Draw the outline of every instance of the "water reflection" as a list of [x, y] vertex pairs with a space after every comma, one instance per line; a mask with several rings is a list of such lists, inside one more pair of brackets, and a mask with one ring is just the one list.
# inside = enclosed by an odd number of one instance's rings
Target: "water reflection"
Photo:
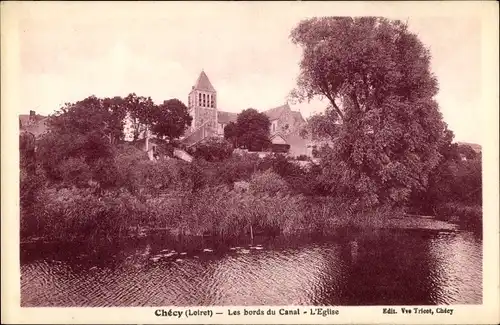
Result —
[[[313, 246], [306, 250], [293, 249], [278, 251], [266, 251], [248, 255], [228, 256], [220, 260], [217, 264], [212, 277], [207, 284], [208, 289], [206, 303], [221, 305], [230, 305], [236, 302], [246, 305], [310, 305], [314, 304], [317, 294], [322, 289], [318, 285], [325, 274], [327, 262], [338, 260], [338, 253], [335, 247], [327, 247]], [[308, 267], [297, 267], [299, 265]]]
[[134, 306], [245, 305], [341, 305], [478, 304], [482, 302], [482, 242], [469, 233], [385, 232], [371, 235], [311, 242], [278, 238], [251, 245], [236, 243], [230, 247], [218, 247], [206, 242], [186, 245], [154, 238], [141, 242], [123, 243], [101, 255], [95, 255], [90, 247], [77, 252], [66, 249], [66, 254], [54, 246], [23, 247], [21, 261], [21, 290], [22, 306]]
[[[441, 234], [433, 238], [429, 247], [429, 258], [432, 264], [430, 278], [434, 291], [432, 297], [433, 303], [438, 304], [452, 303], [453, 304], [468, 304], [471, 300], [481, 305], [482, 301], [482, 248], [480, 240], [470, 233], [463, 233], [459, 235], [451, 233], [452, 234]], [[476, 284], [472, 287], [470, 283]]]

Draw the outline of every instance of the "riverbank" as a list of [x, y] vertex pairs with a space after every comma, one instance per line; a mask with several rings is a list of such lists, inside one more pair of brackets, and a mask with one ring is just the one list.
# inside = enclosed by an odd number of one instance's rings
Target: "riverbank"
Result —
[[[385, 219], [384, 221], [366, 223], [352, 222], [341, 222], [337, 221], [335, 226], [327, 229], [319, 229], [308, 228], [297, 229], [287, 234], [290, 236], [296, 235], [317, 236], [339, 235], [339, 233], [349, 233], [356, 232], [360, 233], [373, 232], [384, 230], [427, 230], [437, 232], [453, 232], [460, 229], [460, 224], [455, 222], [439, 220], [432, 216], [405, 215], [398, 217]], [[209, 238], [218, 237], [217, 234], [213, 235], [208, 233], [203, 234], [187, 231], [183, 232], [179, 229], [165, 228], [131, 227], [121, 238], [104, 238], [103, 242], [121, 239], [140, 239], [156, 235], [165, 236], [169, 236], [173, 238]], [[231, 240], [239, 240], [246, 239], [252, 240], [254, 236], [274, 237], [278, 234], [262, 231], [258, 228], [252, 233], [248, 232], [242, 234], [238, 237], [232, 237]], [[63, 240], [47, 237], [39, 237], [31, 236], [20, 241], [22, 245], [27, 244], [57, 242]]]
[[[380, 229], [385, 228], [450, 228], [436, 220], [430, 224], [428, 220], [403, 219], [405, 211], [404, 206], [390, 207], [383, 204], [367, 205], [355, 195], [344, 189], [338, 191], [327, 187], [320, 166], [304, 169], [282, 156], [260, 158], [254, 155], [234, 155], [221, 162], [194, 161], [190, 163], [172, 160], [156, 163], [142, 159], [141, 152], [125, 147], [120, 149], [114, 163], [116, 169], [99, 175], [102, 179], [100, 184], [83, 182], [75, 176], [76, 172], [68, 173], [63, 180], [50, 180], [42, 170], [21, 169], [21, 241], [36, 237], [48, 240], [76, 241], [80, 240], [113, 242], [120, 238], [141, 235], [141, 230], [162, 229], [178, 236], [194, 236], [208, 234], [223, 240], [248, 236], [260, 232], [270, 235], [306, 233], [324, 234], [342, 228]], [[458, 215], [460, 220], [466, 219], [475, 220], [477, 229], [481, 227], [482, 212], [480, 207], [469, 207], [462, 204], [448, 204], [439, 212], [439, 216]]]

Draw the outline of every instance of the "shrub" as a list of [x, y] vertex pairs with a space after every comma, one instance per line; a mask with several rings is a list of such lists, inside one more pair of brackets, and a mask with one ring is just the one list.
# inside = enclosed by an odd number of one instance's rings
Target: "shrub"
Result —
[[462, 202], [451, 202], [449, 203], [441, 204], [435, 209], [439, 217], [446, 218], [450, 218], [454, 216], [457, 216], [461, 222], [472, 224], [476, 223], [480, 224], [482, 220], [482, 207], [479, 205], [467, 205]]
[[211, 137], [199, 143], [194, 147], [192, 152], [195, 158], [202, 158], [209, 162], [222, 161], [228, 159], [231, 155], [233, 151], [233, 147], [231, 143], [221, 138], [217, 137]]
[[290, 233], [303, 227], [304, 219], [304, 213], [302, 203], [302, 197], [285, 195], [280, 193], [273, 195], [264, 192], [256, 193], [235, 191], [225, 186], [203, 188], [197, 195], [182, 221], [184, 228], [189, 229], [198, 234], [208, 232], [225, 237], [239, 236], [249, 230], [250, 226], [274, 231]]
[[248, 181], [253, 173], [259, 170], [259, 159], [257, 155], [245, 153], [243, 154], [234, 154], [228, 159], [224, 161], [210, 164], [202, 165], [209, 183], [213, 185], [218, 185], [223, 184], [230, 185], [237, 181]]
[[20, 226], [21, 234], [25, 236], [35, 234], [39, 229], [39, 223], [38, 216], [41, 206], [40, 196], [43, 195], [43, 191], [46, 180], [43, 174], [39, 171], [34, 171], [24, 168], [20, 168]]
[[288, 184], [284, 180], [284, 179], [274, 172], [270, 170], [267, 170], [263, 172], [258, 172], [253, 175], [250, 182], [249, 187], [249, 191], [252, 193], [267, 193], [271, 195], [274, 195], [279, 192], [286, 193], [289, 191]]
[[60, 189], [50, 188], [43, 191], [38, 204], [39, 208], [30, 229], [24, 232], [30, 234], [34, 233], [45, 238], [66, 240], [114, 238], [127, 235], [131, 227], [156, 226], [161, 220], [165, 221], [167, 215], [172, 212], [176, 202], [164, 197], [156, 199], [149, 195], [133, 195], [127, 191], [108, 192], [101, 196], [95, 195], [91, 189], [64, 188]]
[[71, 157], [60, 163], [59, 167], [63, 181], [66, 186], [87, 187], [89, 186], [89, 182], [92, 178], [92, 172], [89, 166], [82, 157]]

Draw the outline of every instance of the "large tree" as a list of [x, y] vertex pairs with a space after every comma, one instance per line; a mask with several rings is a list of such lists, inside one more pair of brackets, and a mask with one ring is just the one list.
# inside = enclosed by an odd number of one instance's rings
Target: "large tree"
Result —
[[150, 97], [138, 96], [133, 92], [123, 99], [125, 109], [128, 115], [131, 126], [134, 141], [135, 140], [139, 139], [140, 136], [145, 134], [149, 129], [154, 119], [155, 107], [154, 103]]
[[237, 124], [234, 122], [229, 122], [224, 128], [224, 139], [230, 142], [235, 148], [238, 147], [238, 133]]
[[236, 127], [237, 140], [236, 141], [238, 147], [255, 151], [266, 150], [270, 143], [269, 137], [270, 133], [270, 122], [268, 117], [264, 113], [260, 113], [254, 109], [250, 108], [245, 110], [244, 110], [237, 116]]
[[397, 205], [404, 204], [412, 191], [421, 191], [427, 186], [429, 173], [435, 168], [440, 159], [439, 150], [446, 128], [434, 97], [438, 91], [437, 82], [430, 70], [430, 54], [415, 34], [411, 33], [405, 23], [376, 17], [328, 17], [308, 19], [300, 22], [291, 34], [292, 41], [303, 49], [298, 86], [293, 92], [294, 96], [302, 100], [318, 96], [328, 99], [331, 108], [314, 122], [321, 134], [326, 135], [336, 142], [333, 148], [323, 153], [323, 175], [330, 184], [332, 189], [352, 199], [359, 207], [372, 207], [380, 204]]
[[81, 185], [86, 183], [85, 176], [89, 181], [90, 177], [99, 182], [102, 186], [106, 186], [113, 182], [109, 177], [113, 172], [114, 144], [123, 137], [123, 122], [126, 112], [123, 98], [118, 97], [101, 99], [94, 96], [91, 96], [75, 103], [67, 103], [57, 112], [49, 118], [48, 123], [49, 131], [40, 140], [37, 146], [37, 158], [50, 180], [55, 181], [72, 181], [68, 178], [78, 178]]
[[165, 138], [169, 140], [173, 140], [182, 136], [192, 122], [192, 118], [189, 114], [187, 107], [178, 99], [171, 99], [163, 102], [164, 103], [155, 107], [151, 116], [151, 131], [160, 138]]
[[101, 99], [95, 96], [91, 96], [75, 103], [67, 103], [58, 111], [50, 117], [48, 122], [50, 130], [62, 134], [89, 134], [90, 132], [99, 133], [99, 135], [106, 138], [109, 143], [114, 143], [123, 138], [123, 121], [126, 115], [126, 109], [123, 98], [119, 97]]

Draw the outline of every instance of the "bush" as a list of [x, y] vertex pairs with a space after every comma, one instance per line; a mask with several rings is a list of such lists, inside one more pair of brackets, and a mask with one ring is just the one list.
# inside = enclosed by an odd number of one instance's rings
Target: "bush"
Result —
[[26, 235], [34, 235], [39, 229], [39, 225], [38, 214], [42, 205], [39, 203], [41, 202], [40, 197], [43, 193], [44, 185], [46, 181], [43, 174], [38, 171], [33, 172], [24, 168], [20, 168], [20, 226], [21, 234]]
[[39, 202], [37, 214], [33, 216], [31, 224], [25, 223], [23, 235], [35, 234], [49, 239], [72, 240], [86, 240], [108, 238], [116, 238], [128, 235], [132, 228], [149, 227], [153, 228], [160, 227], [170, 228], [178, 226], [180, 217], [184, 208], [186, 192], [173, 192], [155, 197], [148, 194], [144, 195], [133, 195], [127, 191], [109, 192], [102, 196], [95, 195], [91, 189], [64, 188], [60, 189], [51, 188], [44, 190]]
[[267, 170], [263, 172], [258, 172], [253, 175], [250, 182], [249, 187], [249, 191], [252, 193], [266, 193], [272, 195], [279, 193], [277, 192], [285, 193], [289, 192], [288, 184], [284, 180], [284, 179], [274, 172], [270, 170]]
[[215, 185], [231, 185], [237, 181], [249, 181], [253, 173], [259, 170], [259, 159], [257, 155], [245, 153], [243, 154], [234, 154], [228, 159], [222, 162], [208, 163], [201, 163], [198, 165], [202, 168], [208, 184]]
[[462, 220], [468, 222], [481, 222], [482, 218], [482, 176], [481, 155], [474, 156], [473, 159], [461, 160], [457, 152], [456, 154], [444, 159], [441, 163], [431, 174], [429, 178], [429, 186], [423, 191], [412, 194], [412, 199], [410, 203], [410, 208], [417, 213], [437, 215], [441, 217], [457, 216]]
[[202, 158], [206, 160], [211, 162], [222, 161], [227, 159], [231, 156], [233, 151], [233, 147], [231, 143], [221, 138], [217, 137], [211, 137], [199, 143], [194, 147], [192, 152], [195, 158]]
[[89, 182], [92, 178], [92, 172], [89, 166], [85, 162], [85, 160], [81, 157], [75, 158], [71, 157], [66, 160], [62, 161], [59, 167], [61, 172], [61, 176], [65, 185], [70, 187], [75, 186], [80, 188], [89, 186]]
[[465, 204], [461, 202], [453, 202], [447, 203], [441, 205], [436, 208], [436, 211], [439, 217], [447, 219], [454, 216], [458, 217], [460, 221], [469, 224], [481, 224], [482, 220], [482, 207], [479, 205], [470, 206]]
[[206, 187], [197, 194], [197, 195], [182, 221], [184, 228], [193, 231], [197, 234], [208, 232], [224, 237], [231, 237], [238, 236], [247, 232], [250, 226], [263, 230], [270, 230], [289, 233], [303, 228], [304, 218], [304, 212], [302, 204], [302, 197], [285, 195], [277, 192], [274, 196], [264, 192], [241, 192], [232, 190], [226, 186]]

